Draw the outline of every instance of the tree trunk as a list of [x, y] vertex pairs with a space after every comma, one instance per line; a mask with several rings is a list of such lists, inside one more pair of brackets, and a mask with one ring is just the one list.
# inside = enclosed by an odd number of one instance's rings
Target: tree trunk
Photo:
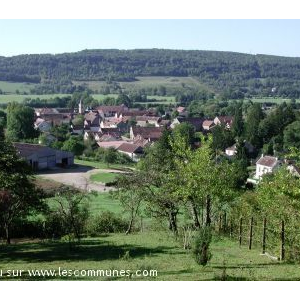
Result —
[[172, 211], [170, 211], [169, 214], [169, 229], [173, 231], [172, 232], [176, 235], [178, 230], [177, 227], [177, 222], [176, 215], [178, 214]]
[[5, 224], [5, 230], [6, 238], [6, 242], [7, 244], [11, 244], [10, 231], [10, 230], [9, 226], [10, 228], [9, 224]]
[[127, 229], [125, 234], [127, 235], [131, 233], [133, 225], [133, 221], [134, 217], [132, 215], [129, 223], [128, 228], [129, 229]]
[[197, 208], [194, 202], [192, 200], [191, 202], [191, 207], [192, 217], [194, 222], [194, 226], [197, 228], [200, 228], [200, 224], [198, 215]]
[[210, 196], [207, 196], [206, 201], [206, 226], [210, 226], [211, 224], [211, 201]]
[[134, 222], [134, 220], [136, 217], [138, 213], [139, 205], [140, 207], [140, 202], [139, 202], [136, 207], [131, 209], [131, 216], [129, 224], [125, 234], [127, 235], [131, 233], [132, 231], [133, 226]]

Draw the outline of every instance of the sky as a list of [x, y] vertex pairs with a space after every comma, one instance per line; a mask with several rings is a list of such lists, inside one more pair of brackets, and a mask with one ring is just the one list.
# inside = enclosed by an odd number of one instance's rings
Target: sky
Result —
[[150, 48], [208, 50], [229, 51], [256, 54], [268, 54], [300, 57], [300, 41], [299, 37], [300, 27], [300, 20], [191, 20], [184, 20], [0, 20], [0, 56], [11, 56], [20, 54], [41, 53], [54, 53], [74, 52], [86, 49], [127, 49]]

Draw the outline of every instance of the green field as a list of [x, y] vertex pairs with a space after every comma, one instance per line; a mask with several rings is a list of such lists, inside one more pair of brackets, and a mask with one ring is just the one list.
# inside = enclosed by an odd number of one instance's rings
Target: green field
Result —
[[89, 198], [89, 203], [88, 201], [89, 206], [89, 210], [92, 215], [97, 215], [104, 211], [109, 211], [117, 214], [121, 214], [123, 211], [123, 209], [118, 200], [113, 197], [110, 193], [105, 192], [103, 193], [97, 193]]
[[[175, 238], [162, 223], [148, 217], [143, 220], [144, 228], [143, 232], [138, 232], [128, 235], [122, 233], [106, 234], [96, 238], [86, 237], [72, 249], [65, 240], [47, 240], [43, 241], [31, 240], [15, 243], [11, 245], [0, 244], [0, 269], [3, 273], [0, 280], [131, 280], [248, 280], [300, 280], [299, 265], [271, 260], [268, 256], [261, 255], [261, 249], [254, 245], [252, 251], [245, 245], [239, 247], [237, 238], [231, 239], [215, 234], [211, 246], [212, 258], [206, 267], [201, 267], [195, 263], [191, 250], [184, 250], [182, 246], [182, 237]], [[93, 193], [89, 199], [89, 209], [92, 215], [97, 215], [102, 212], [111, 211], [126, 218], [126, 214], [118, 201], [109, 193]], [[127, 277], [114, 274], [113, 276], [98, 276], [92, 272], [90, 276], [84, 276], [88, 270], [130, 270], [131, 276]], [[27, 270], [44, 270], [56, 272], [56, 274], [32, 277]], [[58, 268], [66, 270], [79, 270], [79, 276], [59, 276]], [[136, 270], [145, 270], [146, 273], [154, 275], [153, 270], [157, 271], [157, 276], [142, 277], [135, 277]], [[24, 270], [21, 277], [8, 277], [8, 270]], [[140, 225], [139, 217], [135, 224]]]
[[[261, 103], [268, 102], [278, 104], [284, 103], [282, 102], [290, 103], [291, 100], [290, 99], [282, 98], [278, 98], [266, 97], [264, 98], [251, 98], [251, 101], [254, 102]], [[297, 99], [296, 102], [300, 102], [300, 99]]]
[[62, 97], [71, 96], [71, 94], [54, 94], [36, 95], [23, 95], [12, 94], [8, 95], [0, 95], [0, 103], [4, 103], [15, 102], [21, 102], [24, 100], [29, 98], [34, 99], [39, 98], [42, 100], [47, 100], [52, 99], [56, 97]]
[[[2, 280], [14, 280], [18, 279], [29, 280], [159, 280], [291, 280], [300, 280], [299, 265], [276, 262], [265, 256], [261, 256], [258, 249], [249, 250], [245, 247], [239, 247], [237, 242], [224, 238], [215, 237], [212, 246], [212, 259], [206, 267], [197, 266], [190, 251], [183, 249], [179, 242], [166, 232], [153, 231], [129, 235], [121, 234], [111, 234], [96, 238], [88, 238], [81, 241], [77, 248], [70, 250], [66, 242], [38, 242], [15, 244], [8, 246], [0, 244], [0, 255], [1, 267], [3, 271]], [[130, 270], [134, 277], [108, 276], [95, 276], [85, 277], [80, 275], [75, 277], [50, 276], [30, 277], [28, 270], [54, 270], [58, 273], [58, 268], [72, 270]], [[157, 276], [151, 277], [135, 277], [135, 270], [147, 270], [149, 275], [151, 270], [157, 270]], [[22, 277], [7, 277], [7, 270], [24, 270]]]
[[125, 171], [134, 167], [134, 164], [127, 164], [129, 165], [121, 164], [111, 164], [107, 165], [106, 163], [100, 162], [77, 159], [74, 160], [75, 164], [76, 164], [88, 166], [100, 169], [110, 169], [123, 170]]
[[117, 174], [115, 173], [109, 173], [99, 172], [99, 173], [91, 175], [90, 180], [94, 182], [109, 183], [115, 181]]
[[[127, 90], [136, 91], [149, 88], [157, 88], [160, 86], [164, 86], [168, 89], [188, 88], [192, 88], [203, 89], [211, 91], [211, 89], [204, 84], [199, 81], [196, 77], [184, 77], [162, 76], [139, 76], [141, 77], [136, 77], [136, 81], [126, 82], [116, 82], [123, 90]], [[92, 90], [96, 92], [108, 85], [106, 81], [72, 81], [76, 85], [80, 85], [85, 84]]]
[[28, 83], [18, 83], [14, 82], [0, 81], [0, 91], [1, 89], [3, 93], [14, 94], [16, 94], [16, 90], [19, 90], [20, 93], [30, 93], [30, 90], [35, 87], [36, 84]]
[[[36, 95], [30, 94], [26, 95], [8, 94], [0, 94], [0, 104], [2, 103], [3, 104], [11, 102], [21, 102], [25, 100], [30, 98], [33, 99], [39, 98], [42, 100], [48, 100], [52, 99], [56, 97], [62, 97], [73, 96], [70, 94], [54, 94]], [[175, 98], [171, 96], [148, 96], [149, 101], [141, 103], [143, 104], [148, 103], [173, 103], [175, 100]], [[115, 94], [110, 94], [106, 95], [102, 94], [93, 94], [92, 96], [97, 100], [101, 101], [105, 98], [110, 97], [115, 98], [119, 95]], [[154, 102], [150, 100], [152, 99], [156, 99], [160, 101], [158, 101]]]

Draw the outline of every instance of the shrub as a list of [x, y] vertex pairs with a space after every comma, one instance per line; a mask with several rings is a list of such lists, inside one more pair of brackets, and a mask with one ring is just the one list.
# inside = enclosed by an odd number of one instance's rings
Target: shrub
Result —
[[58, 213], [54, 212], [50, 212], [46, 217], [45, 226], [46, 236], [49, 238], [60, 238], [66, 234], [66, 229], [64, 225], [64, 223], [61, 217]]
[[122, 232], [126, 231], [127, 227], [127, 222], [113, 212], [105, 211], [99, 215], [94, 217], [89, 220], [87, 228], [87, 233], [91, 236], [96, 236], [100, 234], [107, 233], [113, 233]]
[[209, 247], [212, 238], [211, 229], [209, 226], [205, 226], [200, 229], [196, 235], [194, 242], [193, 252], [196, 262], [200, 265], [205, 266], [211, 258], [212, 256], [210, 252]]

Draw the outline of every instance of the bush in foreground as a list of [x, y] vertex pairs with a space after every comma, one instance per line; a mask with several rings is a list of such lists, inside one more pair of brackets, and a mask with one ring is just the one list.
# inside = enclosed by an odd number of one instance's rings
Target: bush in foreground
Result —
[[212, 255], [209, 248], [212, 238], [211, 228], [209, 226], [205, 226], [201, 228], [200, 228], [195, 238], [193, 250], [193, 252], [196, 262], [200, 265], [205, 266], [208, 262], [211, 259]]

